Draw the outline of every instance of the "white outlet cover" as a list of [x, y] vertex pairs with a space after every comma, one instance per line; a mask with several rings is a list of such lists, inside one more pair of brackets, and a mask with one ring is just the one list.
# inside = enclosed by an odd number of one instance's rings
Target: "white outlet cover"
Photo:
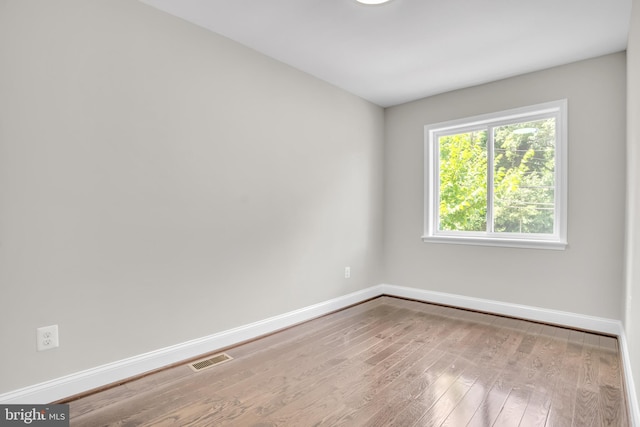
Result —
[[37, 328], [37, 351], [43, 351], [59, 347], [58, 328], [58, 324], [49, 326]]

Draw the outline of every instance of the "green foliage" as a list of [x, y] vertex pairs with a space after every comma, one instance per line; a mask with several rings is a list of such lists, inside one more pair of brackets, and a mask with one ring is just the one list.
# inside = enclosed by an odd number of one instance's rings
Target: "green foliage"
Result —
[[[555, 151], [555, 119], [545, 119], [532, 122], [519, 123], [493, 128], [494, 138], [493, 210], [494, 214], [493, 231], [498, 232], [552, 234], [554, 223], [554, 173]], [[439, 137], [440, 163], [440, 189], [439, 230], [487, 231], [487, 130], [477, 131]]]
[[480, 131], [440, 137], [440, 230], [482, 231], [486, 230], [487, 194], [487, 131]]

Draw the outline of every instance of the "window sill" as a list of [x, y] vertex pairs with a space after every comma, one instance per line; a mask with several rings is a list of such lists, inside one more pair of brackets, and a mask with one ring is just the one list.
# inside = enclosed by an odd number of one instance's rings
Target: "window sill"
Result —
[[565, 250], [568, 245], [566, 241], [536, 239], [518, 239], [496, 238], [465, 236], [422, 236], [423, 242], [428, 243], [453, 244], [487, 246], [503, 247], [537, 249], [560, 250]]

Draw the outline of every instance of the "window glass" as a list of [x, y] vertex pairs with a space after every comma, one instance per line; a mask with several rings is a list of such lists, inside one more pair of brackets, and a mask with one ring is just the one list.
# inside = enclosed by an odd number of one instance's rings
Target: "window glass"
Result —
[[440, 156], [439, 173], [440, 180], [439, 223], [439, 230], [478, 231], [485, 231], [487, 224], [487, 130], [482, 130], [439, 137], [438, 143]]
[[423, 239], [429, 242], [462, 243], [561, 249], [566, 246], [566, 151], [566, 99], [543, 104], [431, 125], [425, 126], [425, 232]]
[[555, 144], [555, 118], [517, 124], [494, 127], [494, 172], [493, 176], [494, 232], [552, 234], [554, 230]]

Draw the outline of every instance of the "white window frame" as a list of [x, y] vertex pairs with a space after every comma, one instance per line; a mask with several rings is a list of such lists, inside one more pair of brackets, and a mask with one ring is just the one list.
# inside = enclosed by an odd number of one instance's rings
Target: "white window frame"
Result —
[[[493, 113], [432, 124], [425, 126], [425, 168], [424, 233], [422, 238], [424, 242], [529, 248], [564, 250], [568, 244], [567, 239], [567, 149], [568, 142], [567, 127], [567, 99], [545, 103]], [[554, 182], [555, 186], [554, 197], [554, 232], [550, 234], [456, 231], [438, 230], [439, 208], [439, 165], [440, 159], [438, 141], [440, 136], [466, 132], [483, 128], [492, 128], [517, 122], [530, 121], [552, 117], [556, 119], [556, 128]], [[492, 183], [493, 133], [488, 131], [487, 156], [491, 159], [488, 163], [488, 180]], [[489, 187], [488, 196], [488, 216], [492, 214], [491, 210], [493, 190]]]

